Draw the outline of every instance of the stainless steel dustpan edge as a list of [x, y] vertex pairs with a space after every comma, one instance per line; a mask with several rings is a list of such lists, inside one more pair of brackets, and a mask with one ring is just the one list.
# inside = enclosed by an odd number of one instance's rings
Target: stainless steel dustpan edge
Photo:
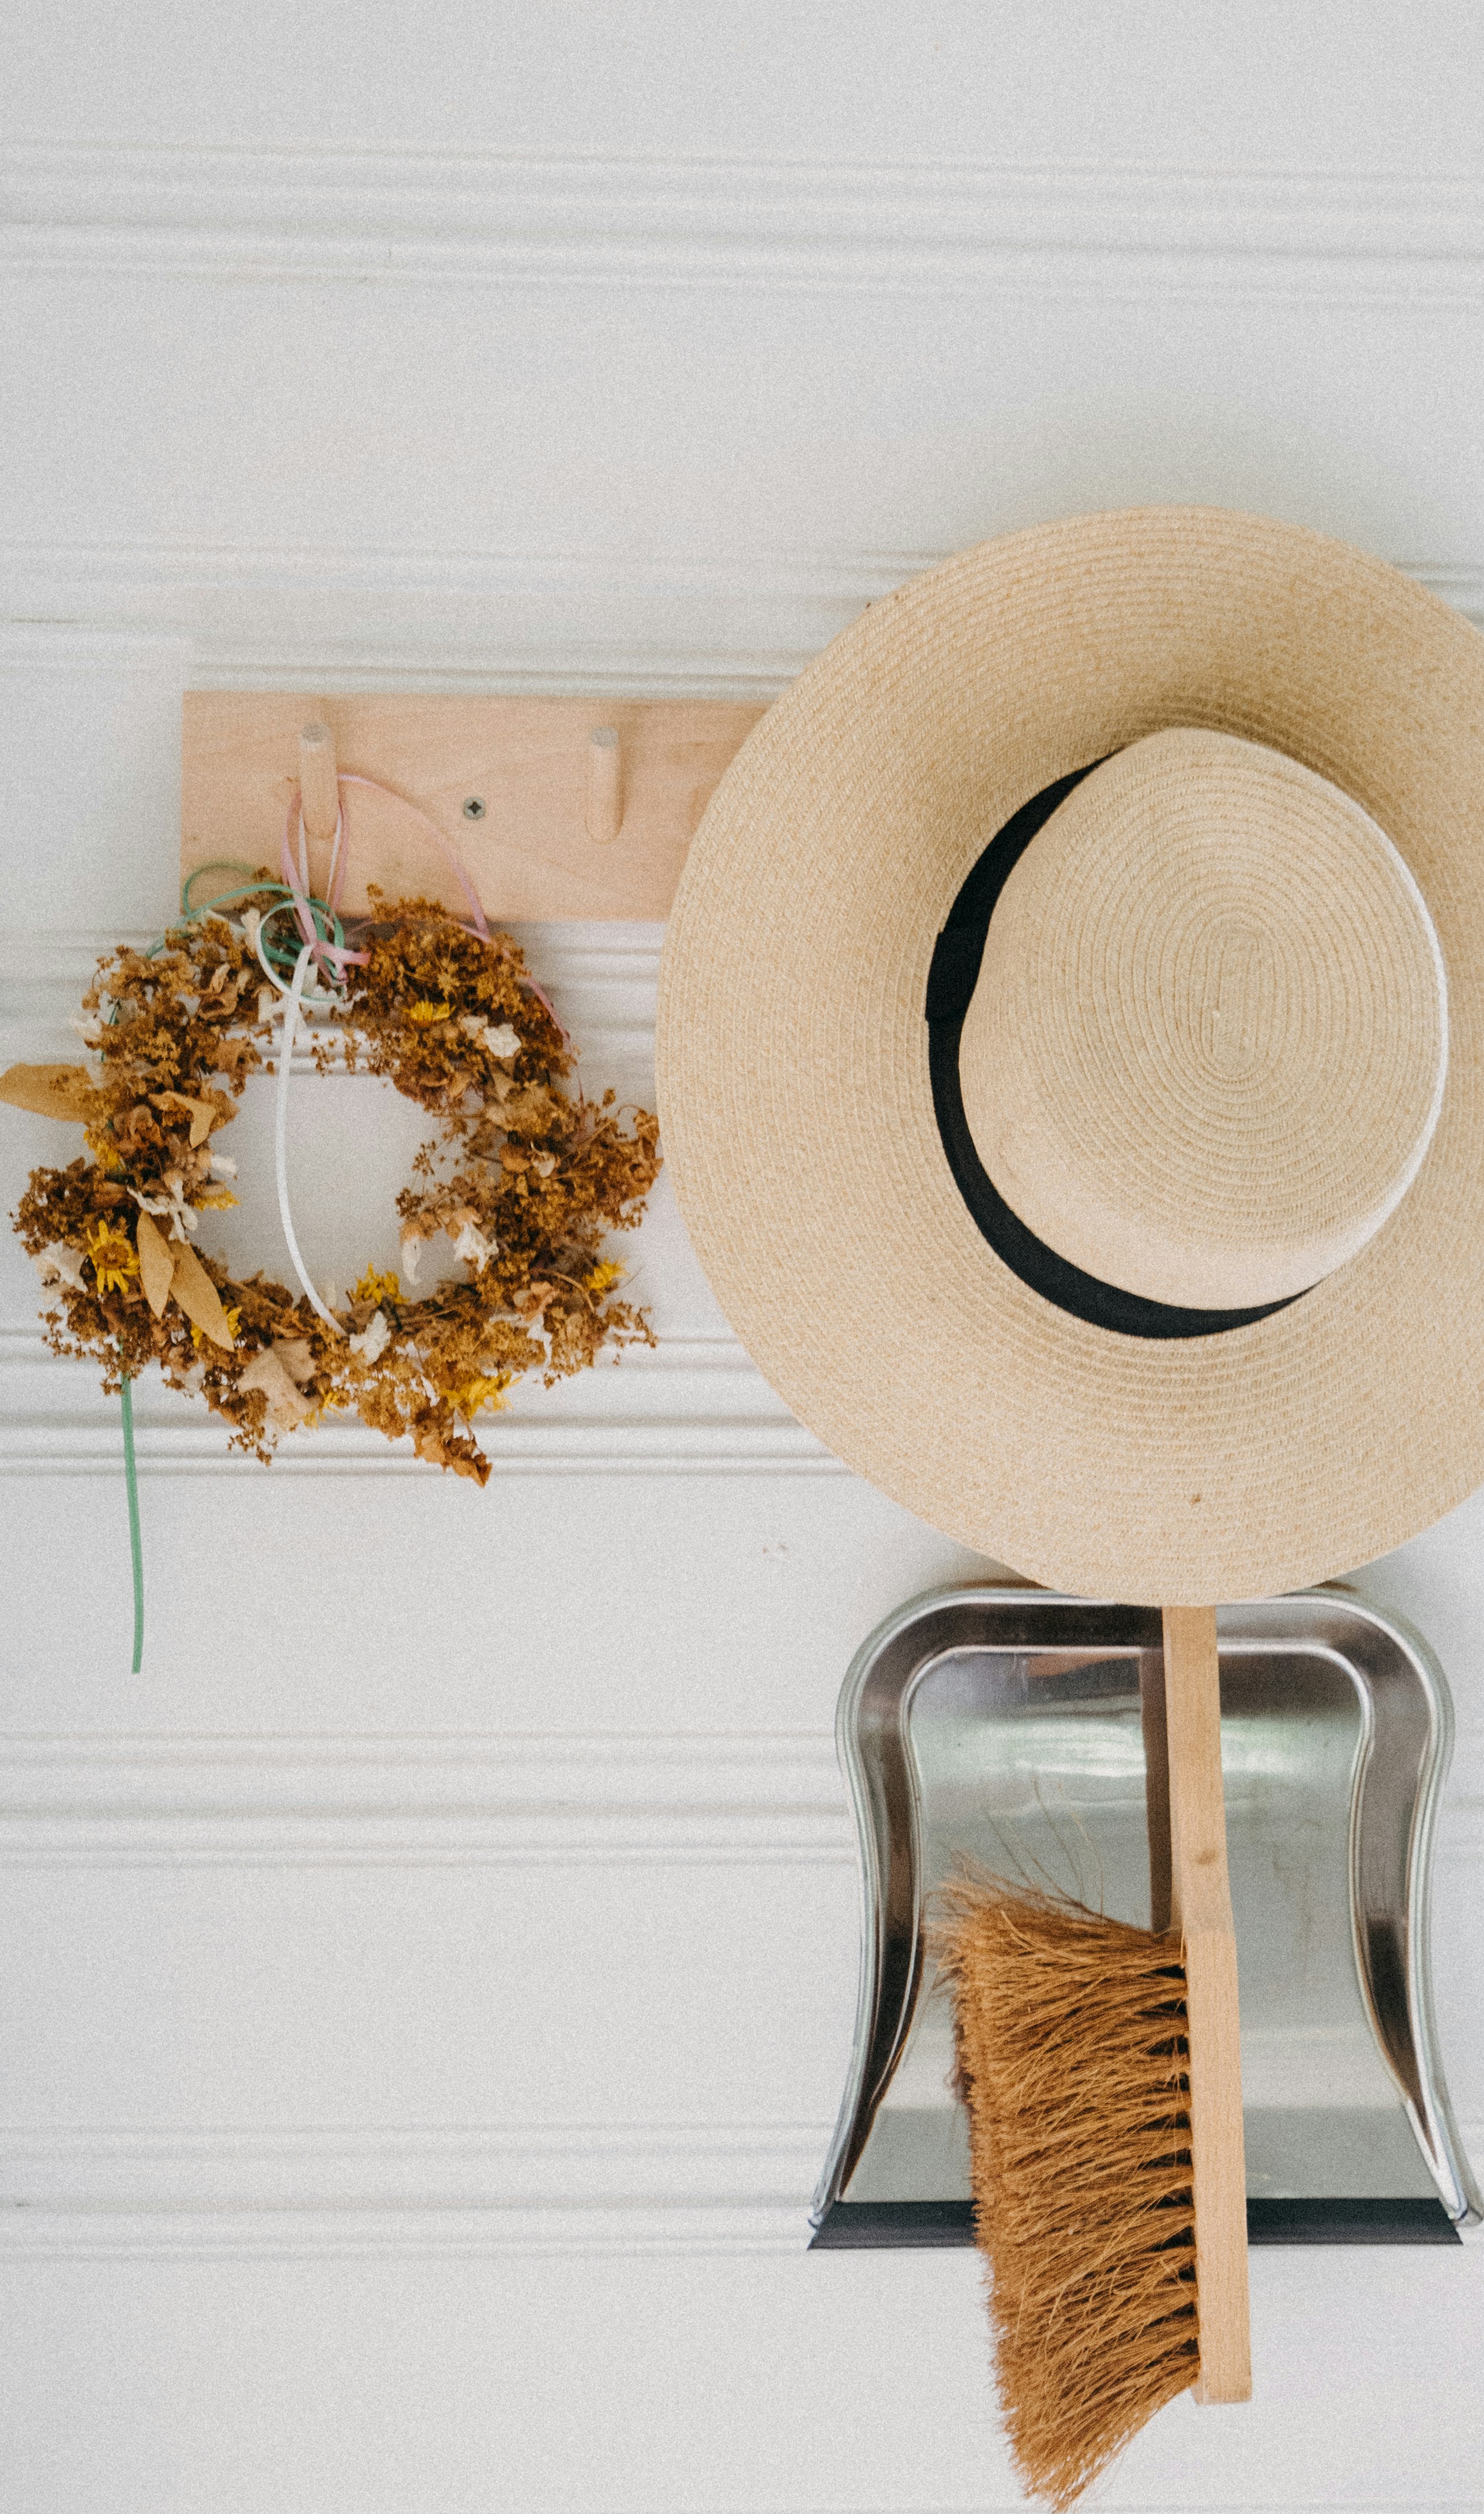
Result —
[[1383, 1742], [1374, 1725], [1367, 1730], [1352, 1806], [1352, 1913], [1357, 1969], [1376, 2036], [1404, 2095], [1414, 2132], [1454, 2224], [1465, 2228], [1484, 2222], [1484, 2199], [1459, 2134], [1444, 2071], [1434, 2008], [1430, 1929], [1433, 1858], [1437, 1822], [1454, 1745], [1455, 1718], [1451, 1690], [1441, 1663], [1424, 1636], [1395, 1610], [1384, 1614], [1356, 1592], [1337, 1583], [1332, 1591], [1306, 1594], [1343, 1596], [1348, 1610], [1408, 1651], [1430, 1714], [1413, 1807], [1407, 1857], [1405, 1981], [1412, 2042], [1424, 2060], [1416, 2088], [1409, 2085], [1402, 2062], [1392, 2048], [1395, 2024], [1377, 1974], [1374, 1943], [1364, 1928], [1368, 1889], [1364, 1866], [1369, 1837], [1364, 1814], [1371, 1790], [1385, 1773]]
[[[861, 1954], [855, 2032], [842, 2108], [810, 2212], [816, 2226], [849, 2180], [875, 2110], [909, 2030], [922, 1981], [921, 1910], [913, 1907], [899, 1995], [883, 2014], [891, 1897], [889, 1889], [891, 1816], [861, 1750], [859, 1710], [862, 1692], [894, 1643], [941, 1613], [1034, 1602], [1097, 1616], [1117, 1615], [1148, 1623], [1157, 1634], [1157, 1614], [1108, 1602], [1074, 1599], [1021, 1583], [966, 1583], [927, 1591], [889, 1615], [862, 1642], [850, 1663], [837, 1703], [835, 1728], [837, 1755], [849, 1788], [860, 1852]], [[903, 1734], [914, 1685], [935, 1653], [924, 1634], [917, 1670], [900, 1700], [900, 1720]], [[919, 1811], [915, 1764], [904, 1752], [902, 1776], [910, 1822], [915, 1831]]]
[[[1340, 1588], [1233, 1607], [1222, 1617], [1223, 1653], [1295, 1642], [1345, 1669], [1363, 1723], [1349, 1799], [1350, 1914], [1356, 1980], [1369, 2026], [1447, 2217], [1460, 2225], [1478, 2222], [1481, 2201], [1452, 2120], [1432, 2014], [1427, 1912], [1432, 1838], [1451, 1739], [1451, 1706], [1445, 1678], [1430, 1648], [1409, 1626]], [[861, 1845], [862, 1941], [856, 2030], [841, 2112], [811, 2212], [817, 2227], [839, 2206], [869, 2139], [876, 2112], [909, 2039], [923, 1984], [919, 1775], [908, 1735], [911, 1702], [922, 1676], [944, 1649], [1059, 1646], [1079, 1639], [1122, 1656], [1158, 1642], [1154, 1611], [1065, 1598], [1018, 1584], [968, 1584], [932, 1591], [897, 1610], [857, 1650], [839, 1699], [835, 1731]], [[1345, 2204], [1295, 2201], [1289, 2217], [1332, 2230], [1304, 2240], [1424, 2240], [1400, 2231], [1409, 2206], [1399, 2198], [1381, 2207], [1369, 2237], [1342, 2227]], [[1361, 1626], [1374, 1637], [1379, 1673], [1363, 1679], [1335, 1634], [1354, 1644]], [[1258, 2240], [1300, 2240], [1272, 2217], [1289, 2204], [1253, 2199], [1252, 2211], [1274, 2221]], [[862, 1696], [875, 1680], [878, 1693], [872, 1759], [863, 1752]], [[885, 2240], [960, 2241], [967, 2237], [943, 2232], [942, 2214], [964, 2204], [924, 2203], [940, 2211], [939, 2231]], [[1405, 1682], [1386, 1686], [1387, 1652], [1406, 1660]], [[1028, 1633], [1023, 1643], [988, 1623], [1006, 1617]], [[892, 1791], [882, 1789], [883, 1758], [896, 1758]]]

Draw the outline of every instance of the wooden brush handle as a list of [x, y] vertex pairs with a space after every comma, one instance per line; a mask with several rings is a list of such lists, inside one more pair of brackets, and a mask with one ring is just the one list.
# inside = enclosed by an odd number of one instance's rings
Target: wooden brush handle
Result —
[[1245, 2175], [1236, 1951], [1228, 1880], [1221, 1754], [1221, 1707], [1215, 1608], [1166, 1607], [1163, 1611], [1165, 1704], [1170, 1814], [1171, 1924], [1182, 1932], [1186, 1988], [1200, 2368], [1195, 2397], [1205, 2403], [1245, 2401], [1251, 2397]]

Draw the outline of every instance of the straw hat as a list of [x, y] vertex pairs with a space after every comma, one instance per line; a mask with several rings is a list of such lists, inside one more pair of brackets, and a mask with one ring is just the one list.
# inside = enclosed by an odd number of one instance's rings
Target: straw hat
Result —
[[1484, 1477], [1484, 638], [1393, 569], [1317, 534], [1231, 512], [1169, 507], [1083, 517], [983, 545], [869, 608], [765, 715], [716, 793], [692, 848], [663, 952], [659, 1046], [662, 1125], [681, 1206], [703, 1265], [737, 1332], [793, 1411], [850, 1465], [960, 1541], [1061, 1589], [1185, 1604], [1278, 1591], [1338, 1574], [1425, 1528]]

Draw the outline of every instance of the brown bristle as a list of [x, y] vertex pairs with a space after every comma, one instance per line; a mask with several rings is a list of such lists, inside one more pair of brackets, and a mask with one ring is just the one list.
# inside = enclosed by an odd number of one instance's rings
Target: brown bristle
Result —
[[1025, 2487], [1060, 2509], [1069, 2505], [1157, 2410], [1194, 2381], [1198, 2371], [1183, 1980], [1179, 1940], [1105, 1919], [1077, 1902], [990, 1881], [964, 1881], [942, 1891], [934, 1945], [954, 2001], [959, 2070], [969, 2114], [978, 2243], [988, 2258], [999, 2387], [1012, 2450]]

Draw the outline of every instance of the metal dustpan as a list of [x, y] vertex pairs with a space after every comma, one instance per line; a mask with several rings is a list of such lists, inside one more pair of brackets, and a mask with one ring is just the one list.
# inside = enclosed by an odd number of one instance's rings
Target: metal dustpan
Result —
[[[1421, 1638], [1344, 1591], [1322, 1590], [1221, 1610], [1222, 1759], [1240, 1970], [1249, 2236], [1253, 2242], [1452, 2242], [1484, 2211], [1451, 2116], [1434, 2031], [1428, 1978], [1427, 1905], [1434, 1813], [1450, 1752], [1452, 1717], [1445, 1678]], [[1029, 1589], [975, 1587], [931, 1593], [888, 1619], [860, 1651], [842, 1688], [836, 1732], [860, 1829], [863, 1896], [861, 1983], [853, 2054], [838, 2126], [814, 2208], [815, 2247], [972, 2243], [967, 2118], [954, 2090], [951, 2019], [924, 1945], [930, 1896], [965, 1863], [1069, 1889], [1117, 1918], [1147, 1926], [1150, 1900], [1141, 1694], [1161, 1672], [1158, 1610], [1083, 1602]]]

